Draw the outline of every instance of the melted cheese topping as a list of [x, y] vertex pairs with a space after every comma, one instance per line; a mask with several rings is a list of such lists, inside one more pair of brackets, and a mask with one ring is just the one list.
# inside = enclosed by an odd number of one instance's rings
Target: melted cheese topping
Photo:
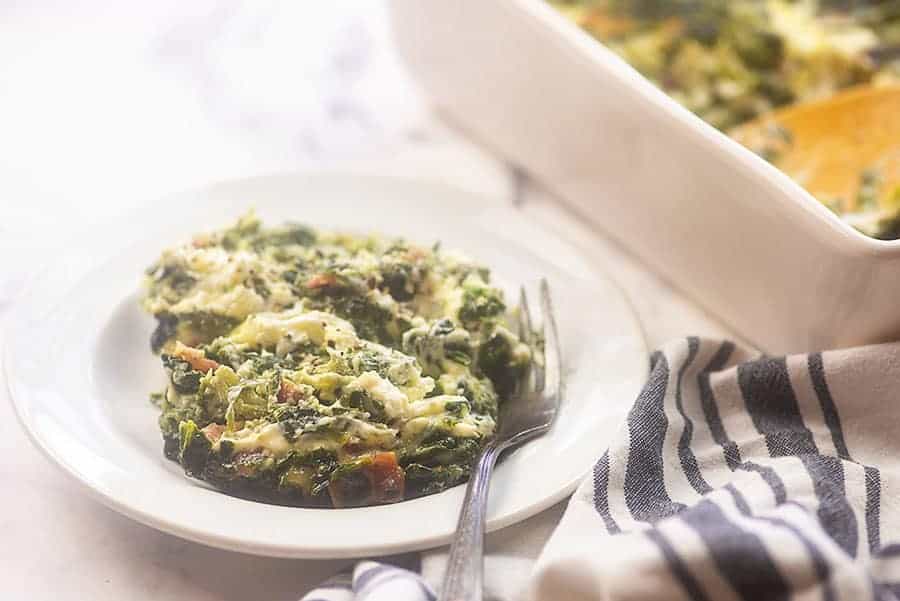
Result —
[[[162, 260], [168, 264], [182, 267], [196, 279], [196, 284], [185, 297], [174, 303], [169, 303], [166, 299], [159, 297], [148, 298], [145, 307], [154, 314], [166, 311], [174, 313], [188, 313], [194, 311], [208, 311], [240, 319], [266, 308], [267, 304], [264, 298], [243, 283], [254, 274], [267, 272], [266, 264], [255, 254], [245, 251], [229, 252], [219, 247], [201, 248], [185, 245], [165, 251]], [[290, 289], [282, 285], [276, 290], [277, 298], [283, 298], [286, 292], [290, 297]]]
[[[319, 426], [324, 427], [322, 431], [313, 431], [300, 433], [294, 442], [289, 441], [279, 423], [248, 427], [230, 434], [224, 434], [217, 444], [226, 441], [232, 444], [235, 452], [263, 451], [275, 457], [282, 457], [293, 451], [302, 454], [321, 449], [332, 451], [339, 451], [349, 439], [356, 439], [374, 447], [388, 448], [392, 447], [397, 433], [395, 429], [373, 424], [354, 418], [326, 418], [321, 419]], [[325, 428], [339, 421], [343, 436], [338, 436], [332, 431]]]
[[373, 398], [383, 404], [386, 415], [392, 419], [403, 419], [409, 414], [410, 406], [409, 398], [396, 386], [388, 380], [381, 377], [375, 372], [365, 372], [351, 383], [348, 388], [365, 390]]
[[428, 428], [447, 429], [452, 435], [465, 438], [479, 436], [488, 436], [493, 433], [496, 425], [494, 420], [489, 416], [484, 416], [468, 413], [461, 417], [453, 416], [448, 413], [446, 407], [447, 403], [467, 403], [466, 398], [456, 395], [440, 395], [424, 399], [412, 404], [410, 410], [411, 417], [402, 428], [402, 437], [406, 439], [413, 439], [420, 435]]
[[[238, 431], [231, 435], [226, 435], [219, 441], [227, 441], [232, 443], [236, 452], [241, 452], [265, 449], [275, 456], [282, 456], [288, 453], [293, 447], [285, 437], [281, 428], [278, 424], [268, 424], [259, 429], [245, 429]], [[308, 444], [313, 441], [307, 441]]]
[[299, 342], [307, 340], [319, 347], [333, 341], [336, 348], [345, 349], [359, 342], [353, 326], [348, 322], [332, 314], [319, 311], [304, 312], [301, 308], [280, 313], [261, 313], [251, 316], [228, 337], [236, 343], [249, 345], [255, 347], [273, 347], [286, 338]]

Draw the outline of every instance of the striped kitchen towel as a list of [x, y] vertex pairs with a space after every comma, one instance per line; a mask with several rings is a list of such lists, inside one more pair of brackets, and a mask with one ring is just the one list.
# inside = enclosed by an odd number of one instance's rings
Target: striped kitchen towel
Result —
[[[528, 588], [534, 601], [618, 600], [725, 601], [812, 599], [853, 601], [900, 600], [900, 343], [777, 358], [756, 356], [729, 342], [691, 338], [674, 342], [652, 355], [649, 379], [614, 441], [573, 496], [560, 524], [539, 557]], [[345, 599], [412, 601], [431, 597], [395, 595], [379, 596], [373, 586], [367, 594]]]
[[351, 572], [340, 574], [330, 579], [303, 597], [301, 601], [436, 601], [436, 596], [420, 576], [408, 570], [388, 564], [364, 561], [356, 565]]

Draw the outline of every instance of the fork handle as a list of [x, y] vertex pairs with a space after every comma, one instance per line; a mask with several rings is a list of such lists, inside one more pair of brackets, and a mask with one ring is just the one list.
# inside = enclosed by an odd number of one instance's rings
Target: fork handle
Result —
[[468, 482], [466, 493], [459, 519], [455, 538], [450, 549], [447, 567], [439, 601], [482, 601], [483, 593], [483, 550], [487, 501], [490, 477], [502, 447], [495, 441], [490, 441], [483, 450], [475, 466]]

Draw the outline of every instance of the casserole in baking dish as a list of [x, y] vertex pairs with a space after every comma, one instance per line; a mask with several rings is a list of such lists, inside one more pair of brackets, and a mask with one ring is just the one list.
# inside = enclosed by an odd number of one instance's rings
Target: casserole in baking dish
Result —
[[[894, 176], [900, 157], [900, 144], [888, 124], [900, 110], [900, 4], [878, 0], [835, 1], [824, 0], [552, 0], [555, 6], [692, 112], [744, 144], [793, 177], [844, 220], [866, 234], [883, 239], [900, 238], [900, 184]], [[845, 159], [835, 165], [828, 155], [836, 145], [840, 152], [857, 155], [852, 162]], [[835, 122], [849, 120], [849, 137]]]
[[393, 28], [401, 52], [415, 77], [442, 112], [492, 149], [524, 167], [564, 201], [754, 343], [771, 352], [788, 352], [887, 340], [900, 333], [900, 313], [894, 300], [900, 293], [900, 242], [875, 240], [850, 227], [792, 179], [679, 104], [615, 54], [549, 5], [535, 0], [463, 0], [453, 3], [423, 3], [412, 0], [392, 1]]

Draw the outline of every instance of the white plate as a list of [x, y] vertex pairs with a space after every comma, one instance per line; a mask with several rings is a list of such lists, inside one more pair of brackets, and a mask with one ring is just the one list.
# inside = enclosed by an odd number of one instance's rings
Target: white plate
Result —
[[201, 230], [231, 222], [251, 205], [268, 222], [292, 219], [320, 226], [379, 231], [429, 243], [439, 239], [448, 247], [459, 248], [493, 268], [497, 281], [506, 284], [531, 283], [546, 275], [555, 295], [568, 379], [567, 398], [552, 433], [510, 454], [497, 469], [493, 482], [487, 527], [493, 530], [526, 518], [564, 498], [598, 458], [632, 402], [647, 372], [647, 356], [638, 322], [620, 290], [568, 246], [522, 218], [511, 209], [444, 185], [421, 181], [331, 173], [268, 176], [223, 183], [174, 196], [73, 241], [50, 268], [36, 277], [10, 320], [4, 358], [11, 395], [22, 423], [36, 444], [58, 465], [85, 485], [100, 501], [135, 520], [187, 539], [227, 549], [273, 556], [314, 558], [362, 556], [402, 552], [446, 543], [452, 534], [464, 490], [462, 486], [435, 495], [387, 506], [335, 510], [281, 507], [232, 498], [184, 477], [179, 466], [164, 459], [155, 410], [147, 394], [162, 387], [164, 375], [147, 342], [154, 322], [137, 307], [141, 272], [163, 248]]

